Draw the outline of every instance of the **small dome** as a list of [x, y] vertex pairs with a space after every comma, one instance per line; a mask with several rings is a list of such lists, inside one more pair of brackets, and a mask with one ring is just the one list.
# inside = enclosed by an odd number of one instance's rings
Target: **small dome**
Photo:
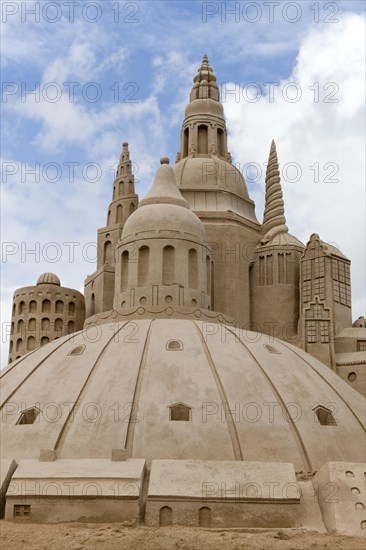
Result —
[[42, 284], [53, 284], [58, 286], [62, 285], [61, 284], [59, 277], [55, 274], [50, 272], [45, 272], [47, 273], [44, 273], [39, 277], [37, 281], [37, 285]]

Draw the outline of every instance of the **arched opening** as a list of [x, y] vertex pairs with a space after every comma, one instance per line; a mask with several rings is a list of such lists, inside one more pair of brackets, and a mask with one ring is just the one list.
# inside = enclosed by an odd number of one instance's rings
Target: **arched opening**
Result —
[[33, 336], [29, 336], [27, 340], [27, 350], [34, 350], [35, 348], [35, 337]]
[[94, 293], [92, 293], [91, 298], [91, 309], [90, 314], [91, 316], [95, 314], [95, 297]]
[[81, 355], [83, 353], [85, 349], [85, 345], [79, 345], [81, 346], [77, 346], [77, 347], [70, 351], [68, 355]]
[[37, 302], [35, 300], [31, 300], [33, 301], [30, 301], [29, 308], [29, 312], [31, 313], [35, 313], [37, 310]]
[[[56, 318], [54, 324], [54, 330], [59, 333], [62, 333], [63, 327], [63, 323], [62, 319], [58, 318]], [[60, 334], [57, 335], [60, 336]]]
[[118, 205], [116, 211], [116, 223], [122, 223], [123, 219], [123, 209], [122, 205]]
[[40, 411], [36, 407], [32, 407], [22, 412], [16, 424], [19, 425], [26, 425], [33, 424], [36, 420], [38, 416]]
[[188, 406], [182, 403], [178, 403], [169, 407], [170, 413], [170, 420], [173, 421], [190, 421], [191, 417], [191, 408]]
[[147, 284], [149, 272], [149, 254], [150, 250], [148, 246], [143, 246], [139, 249], [138, 260], [138, 286], [143, 286]]
[[199, 125], [198, 128], [198, 154], [207, 154], [208, 152], [208, 129], [206, 125]]
[[189, 250], [188, 261], [188, 284], [189, 288], [192, 288], [197, 289], [198, 287], [198, 257], [197, 250], [195, 249], [191, 249]]
[[162, 273], [163, 284], [166, 285], [173, 284], [175, 277], [175, 247], [168, 245], [163, 248]]
[[56, 313], [63, 314], [64, 310], [64, 305], [63, 301], [59, 300], [57, 300], [55, 306], [55, 311]]
[[183, 138], [183, 157], [187, 157], [188, 156], [188, 152], [189, 134], [189, 130], [187, 127], [184, 131]]
[[211, 509], [208, 507], [203, 507], [199, 509], [199, 526], [202, 527], [211, 527]]
[[30, 320], [29, 318], [28, 325], [28, 330], [31, 331], [36, 331], [36, 320], [35, 318], [31, 318]]
[[44, 331], [49, 331], [50, 329], [50, 320], [47, 318], [43, 318], [41, 322], [41, 330]]
[[13, 350], [13, 340], [10, 340], [9, 350], [9, 354], [11, 354]]
[[110, 224], [111, 212], [109, 209], [107, 217], [107, 226], [111, 225]]
[[325, 407], [324, 407], [320, 405], [312, 409], [315, 411], [316, 417], [321, 425], [332, 426], [336, 426], [337, 424], [335, 419], [331, 411]]
[[25, 327], [24, 321], [23, 320], [19, 320], [17, 324], [17, 332], [23, 332]]
[[75, 313], [75, 304], [74, 302], [70, 302], [68, 307], [68, 311], [69, 315], [72, 315], [72, 317]]
[[172, 510], [169, 506], [165, 506], [160, 509], [159, 520], [160, 526], [168, 526], [172, 525]]
[[16, 305], [17, 304], [13, 303], [12, 312], [14, 316], [16, 309]]
[[208, 295], [210, 295], [211, 289], [211, 263], [210, 258], [208, 255], [206, 258], [206, 291]]
[[128, 280], [129, 260], [129, 252], [125, 250], [122, 254], [121, 261], [121, 291], [122, 291], [128, 288]]
[[18, 310], [18, 314], [23, 314], [25, 309], [25, 302], [23, 301], [22, 300], [19, 304]]
[[122, 181], [120, 182], [119, 183], [119, 195], [120, 197], [124, 195], [124, 185]]
[[223, 130], [219, 128], [217, 132], [218, 153], [218, 155], [221, 157], [225, 157], [225, 137], [224, 132]]
[[69, 321], [68, 324], [68, 334], [72, 334], [75, 330], [75, 326], [74, 321]]
[[49, 338], [47, 336], [43, 336], [41, 339], [41, 346], [43, 346], [49, 343]]
[[51, 304], [50, 300], [46, 299], [42, 301], [42, 312], [47, 313], [49, 313], [51, 310]]
[[171, 340], [167, 342], [166, 349], [169, 351], [179, 351], [183, 350], [183, 345], [181, 341], [179, 340]]
[[135, 208], [134, 204], [132, 203], [131, 202], [129, 209], [129, 213], [130, 215], [134, 212]]
[[15, 333], [14, 332], [14, 322], [12, 322], [11, 325], [11, 334]]
[[103, 263], [106, 264], [110, 264], [111, 262], [111, 253], [112, 245], [110, 241], [106, 241], [104, 244], [104, 258]]

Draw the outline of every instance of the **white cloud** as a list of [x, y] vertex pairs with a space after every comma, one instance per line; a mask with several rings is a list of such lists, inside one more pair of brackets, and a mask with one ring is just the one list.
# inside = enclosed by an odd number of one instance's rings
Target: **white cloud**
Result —
[[[282, 183], [285, 201], [287, 221], [291, 232], [306, 243], [311, 232], [318, 232], [322, 239], [336, 244], [352, 261], [352, 270], [354, 317], [364, 314], [365, 300], [364, 276], [365, 256], [365, 199], [364, 178], [365, 170], [364, 147], [364, 57], [364, 19], [363, 15], [345, 14], [337, 25], [312, 26], [303, 37], [292, 74], [275, 89], [275, 100], [271, 103], [268, 93], [263, 94], [257, 104], [242, 100], [236, 103], [233, 96], [227, 96], [225, 107], [228, 126], [231, 131], [230, 147], [236, 160], [243, 166], [247, 162], [257, 162], [263, 169], [263, 177], [272, 137], [276, 140], [279, 159], [282, 168], [288, 163], [295, 163], [301, 168], [302, 174], [300, 181], [291, 183], [282, 173]], [[284, 100], [280, 91], [290, 82], [296, 82], [303, 92], [300, 101], [293, 103]], [[264, 178], [259, 186], [255, 186], [251, 194], [257, 205], [257, 219], [262, 220], [264, 193]], [[332, 177], [340, 181], [332, 183], [327, 182], [333, 171], [333, 166], [326, 163], [332, 163], [340, 170]], [[314, 83], [318, 83], [320, 98], [318, 104], [314, 100]], [[326, 103], [325, 97], [338, 99], [338, 103]], [[319, 167], [319, 182], [315, 181], [316, 162]], [[288, 179], [293, 179], [295, 171], [288, 170]], [[335, 95], [331, 95], [339, 86], [339, 91]]]

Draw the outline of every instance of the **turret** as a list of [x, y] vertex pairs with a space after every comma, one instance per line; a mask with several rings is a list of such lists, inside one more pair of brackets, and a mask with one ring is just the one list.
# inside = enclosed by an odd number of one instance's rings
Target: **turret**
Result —
[[127, 142], [123, 142], [122, 151], [114, 180], [112, 200], [108, 208], [106, 226], [98, 230], [98, 240], [97, 271], [86, 279], [85, 283], [86, 317], [102, 312], [111, 310], [113, 303], [115, 280], [115, 250], [121, 236], [122, 230], [127, 219], [136, 209], [138, 205], [138, 197], [135, 191], [135, 182]]
[[242, 172], [232, 161], [228, 148], [226, 123], [215, 74], [205, 55], [194, 79], [182, 126], [180, 151], [177, 156], [177, 161], [173, 168], [179, 189], [191, 208], [203, 222], [208, 240], [212, 246], [212, 282], [211, 295], [213, 308], [235, 318], [240, 326], [249, 326], [249, 267], [252, 251], [259, 239], [259, 224], [255, 216], [254, 203], [250, 198]]
[[251, 321], [252, 329], [295, 343], [299, 316], [299, 266], [304, 247], [302, 243], [288, 232], [286, 222], [283, 197], [280, 179], [279, 166], [275, 142], [272, 141], [266, 175], [265, 206], [263, 221], [261, 228], [261, 239], [255, 251], [255, 260], [250, 270], [251, 290]]
[[59, 277], [53, 273], [44, 273], [38, 279], [36, 285], [21, 288], [14, 290], [9, 355], [9, 364], [25, 354], [62, 336], [81, 330], [85, 319], [85, 308], [84, 297], [78, 290], [62, 287]]

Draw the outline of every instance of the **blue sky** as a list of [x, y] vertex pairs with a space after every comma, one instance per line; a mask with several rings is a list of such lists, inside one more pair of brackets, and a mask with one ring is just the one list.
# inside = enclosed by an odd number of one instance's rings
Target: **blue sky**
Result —
[[[15, 288], [33, 284], [42, 271], [55, 271], [65, 285], [82, 290], [84, 278], [94, 271], [92, 248], [85, 246], [95, 241], [97, 228], [104, 225], [113, 182], [113, 170], [124, 140], [129, 141], [140, 197], [148, 190], [161, 156], [168, 155], [173, 163], [179, 146], [180, 129], [193, 77], [206, 52], [224, 92], [235, 89], [238, 95], [226, 94], [224, 104], [229, 132], [229, 145], [235, 162], [245, 173], [251, 197], [255, 200], [258, 220], [262, 220], [264, 171], [272, 136], [276, 139], [280, 164], [291, 167], [282, 180], [289, 230], [305, 243], [312, 232], [335, 244], [352, 260], [353, 318], [365, 313], [364, 202], [364, 7], [364, 2], [275, 2], [272, 21], [268, 2], [145, 1], [141, 2], [74, 2], [74, 20], [64, 2], [38, 2], [2, 2], [2, 118], [2, 235], [3, 247], [2, 270], [2, 365], [6, 362], [12, 293]], [[257, 101], [253, 101], [251, 83], [256, 83], [262, 93]], [[73, 261], [66, 242], [77, 242]], [[291, 92], [301, 90], [301, 99], [293, 103]], [[23, 93], [38, 86], [40, 97]], [[272, 102], [267, 83], [276, 84]], [[261, 167], [256, 178], [248, 164]], [[70, 161], [75, 167], [73, 182], [70, 173]], [[290, 101], [283, 98], [284, 89], [290, 94]], [[49, 242], [57, 243], [53, 256]], [[39, 17], [29, 12], [39, 7]], [[35, 248], [36, 254], [25, 254]]]

